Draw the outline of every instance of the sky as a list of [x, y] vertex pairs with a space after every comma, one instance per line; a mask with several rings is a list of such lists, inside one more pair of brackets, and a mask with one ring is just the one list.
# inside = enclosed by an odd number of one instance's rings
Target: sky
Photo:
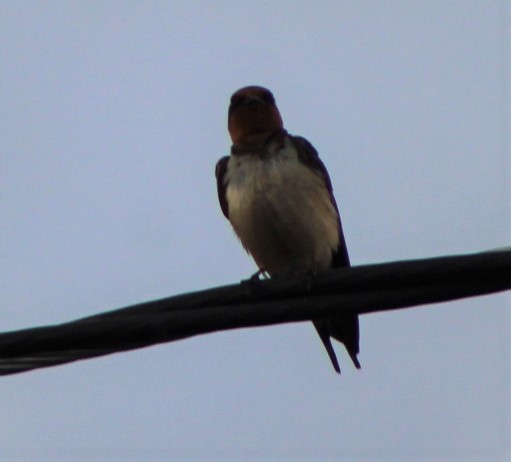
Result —
[[[257, 269], [235, 237], [217, 202], [214, 166], [231, 149], [225, 123], [229, 98], [236, 89], [249, 84], [265, 85], [273, 91], [288, 131], [311, 140], [329, 170], [353, 265], [476, 252], [511, 245], [511, 41], [511, 5], [507, 0], [375, 1], [29, 1], [0, 1], [0, 331], [59, 323], [148, 300], [239, 282]], [[0, 379], [0, 460], [5, 461], [328, 461], [506, 461], [511, 457], [511, 297], [510, 292], [417, 308], [361, 316], [361, 371], [355, 370], [341, 345], [336, 345], [343, 375], [335, 374], [310, 322], [223, 332]]]

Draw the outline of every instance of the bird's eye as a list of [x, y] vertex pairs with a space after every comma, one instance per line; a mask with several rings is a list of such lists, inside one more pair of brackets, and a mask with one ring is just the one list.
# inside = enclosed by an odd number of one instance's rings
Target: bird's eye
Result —
[[230, 104], [231, 102], [231, 106], [237, 106], [243, 103], [243, 97], [238, 95], [234, 95], [236, 96], [232, 96], [231, 99]]
[[269, 92], [267, 91], [262, 93], [261, 98], [266, 102], [271, 103], [269, 104], [274, 104], [275, 102], [273, 95]]

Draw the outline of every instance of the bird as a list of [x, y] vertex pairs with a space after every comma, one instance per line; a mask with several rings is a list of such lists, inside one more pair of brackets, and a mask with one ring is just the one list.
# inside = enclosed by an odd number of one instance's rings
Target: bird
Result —
[[[215, 170], [219, 203], [224, 216], [228, 219], [243, 246], [258, 266], [259, 272], [272, 278], [284, 275], [309, 274], [313, 275], [333, 268], [350, 266], [350, 262], [339, 213], [328, 172], [312, 144], [303, 137], [290, 135], [284, 127], [282, 118], [271, 91], [262, 86], [251, 85], [239, 89], [231, 95], [228, 111], [228, 130], [232, 143], [230, 155], [223, 157], [217, 162]], [[357, 356], [359, 352], [359, 326], [357, 313], [313, 320], [314, 325], [327, 352], [335, 371], [340, 374], [341, 370], [331, 340], [333, 338], [343, 343], [356, 368], [361, 367]]]

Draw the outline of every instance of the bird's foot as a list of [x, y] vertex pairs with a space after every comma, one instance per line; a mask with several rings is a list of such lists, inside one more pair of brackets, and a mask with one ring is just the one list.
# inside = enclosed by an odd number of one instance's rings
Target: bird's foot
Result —
[[241, 281], [241, 285], [245, 287], [248, 293], [251, 298], [257, 297], [260, 291], [259, 290], [260, 284], [263, 280], [271, 278], [268, 273], [264, 268], [254, 273], [249, 279]]
[[295, 269], [288, 273], [291, 277], [299, 278], [305, 281], [307, 290], [310, 295], [315, 292], [317, 285], [317, 271], [308, 269]]
[[258, 282], [262, 280], [269, 279], [270, 277], [268, 272], [263, 268], [259, 270], [251, 276], [250, 280], [256, 281]]

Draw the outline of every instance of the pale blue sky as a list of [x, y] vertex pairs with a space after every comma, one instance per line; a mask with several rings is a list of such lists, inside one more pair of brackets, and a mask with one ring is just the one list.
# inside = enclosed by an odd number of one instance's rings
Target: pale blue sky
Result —
[[[511, 244], [510, 77], [510, 6], [508, 1], [155, 1], [0, 1], [0, 327], [1, 331], [61, 322], [138, 302], [239, 281], [256, 271], [255, 265], [242, 249], [217, 205], [214, 163], [230, 149], [225, 115], [231, 92], [247, 84], [265, 85], [273, 91], [288, 130], [311, 140], [330, 171], [353, 265], [479, 251]], [[0, 379], [0, 460], [5, 461], [316, 460], [503, 461], [510, 457], [510, 369], [511, 297], [508, 293], [401, 311], [361, 317], [361, 371], [355, 371], [341, 345], [337, 347], [344, 375], [336, 376], [310, 323], [226, 332]]]

